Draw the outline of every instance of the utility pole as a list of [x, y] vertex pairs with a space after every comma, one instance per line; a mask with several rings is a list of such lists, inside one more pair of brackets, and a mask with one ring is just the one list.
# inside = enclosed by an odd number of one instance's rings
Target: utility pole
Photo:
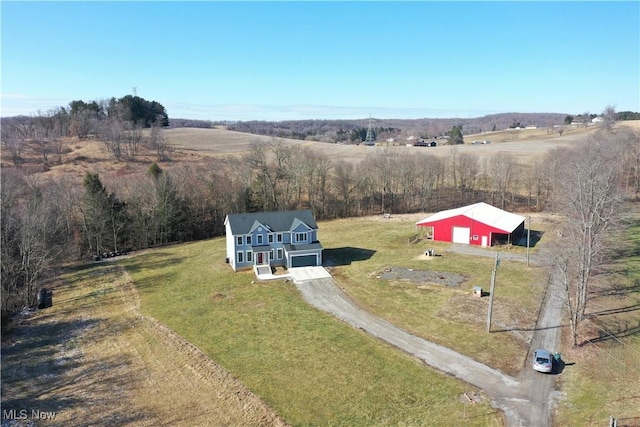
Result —
[[530, 264], [529, 264], [530, 244], [530, 238], [531, 220], [531, 216], [528, 216], [527, 238], [527, 266], [528, 268]]
[[490, 333], [491, 324], [492, 310], [493, 303], [494, 299], [494, 294], [495, 282], [497, 269], [500, 263], [499, 255], [499, 251], [496, 255], [496, 258], [493, 271], [492, 272], [490, 290], [490, 297], [488, 311], [487, 320], [486, 333]]

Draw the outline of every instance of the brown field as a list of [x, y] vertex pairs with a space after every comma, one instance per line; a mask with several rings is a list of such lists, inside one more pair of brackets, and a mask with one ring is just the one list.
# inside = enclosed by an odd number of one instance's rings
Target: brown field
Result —
[[[460, 153], [476, 153], [482, 158], [505, 152], [512, 154], [522, 163], [537, 159], [553, 148], [578, 144], [584, 138], [596, 131], [596, 127], [569, 129], [561, 136], [555, 133], [549, 135], [546, 128], [531, 130], [510, 130], [465, 136], [465, 144], [456, 146], [416, 147], [399, 144], [380, 143], [373, 148], [360, 145], [337, 144], [289, 139], [281, 139], [220, 129], [179, 128], [165, 130], [164, 135], [171, 148], [169, 155], [171, 161], [163, 164], [163, 169], [186, 162], [199, 162], [211, 157], [241, 156], [250, 152], [252, 143], [266, 143], [278, 141], [286, 145], [304, 147], [325, 155], [333, 161], [343, 160], [356, 163], [370, 153], [385, 150], [403, 153], [449, 156], [452, 150], [456, 150]], [[37, 145], [33, 142], [28, 143], [21, 156], [23, 160], [22, 167], [41, 172], [47, 177], [66, 176], [81, 179], [87, 171], [96, 172], [102, 175], [128, 175], [143, 172], [156, 159], [155, 152], [142, 146], [139, 153], [135, 158], [118, 162], [112, 159], [103, 143], [94, 139], [81, 140], [69, 139], [61, 165], [57, 162], [54, 155], [50, 153], [48, 161], [45, 163]], [[12, 167], [11, 156], [7, 149], [2, 149], [0, 160], [1, 167]], [[630, 127], [640, 134], [640, 121], [619, 122], [616, 126]], [[471, 141], [487, 139], [492, 142], [488, 145], [471, 145]]]
[[[3, 336], [2, 351], [2, 410], [28, 410], [28, 423], [11, 425], [33, 425], [32, 410], [55, 414], [53, 420], [40, 422], [36, 425], [75, 426], [97, 425], [182, 426], [207, 425], [281, 426], [287, 424], [241, 383], [197, 348], [160, 323], [141, 314], [138, 294], [129, 276], [121, 265], [85, 265], [74, 268], [70, 274], [63, 274], [47, 286], [54, 291], [54, 302], [51, 308], [18, 318], [11, 332]], [[82, 283], [76, 283], [79, 273]]]
[[[479, 146], [473, 145], [426, 147], [417, 147], [386, 143], [379, 143], [374, 148], [361, 145], [337, 144], [289, 139], [279, 139], [284, 145], [306, 147], [325, 155], [332, 160], [343, 160], [353, 162], [357, 162], [370, 153], [382, 150], [390, 150], [403, 153], [428, 154], [439, 156], [448, 156], [454, 147], [461, 153], [475, 153], [481, 156], [489, 156], [498, 152], [509, 152], [519, 158], [524, 159], [541, 156], [549, 150], [556, 147], [570, 145], [576, 142], [580, 137], [592, 132], [592, 129], [582, 130], [568, 135], [547, 135], [545, 130], [539, 131], [539, 135], [525, 140], [515, 139], [511, 140], [505, 135], [501, 135], [506, 141], [492, 140], [492, 144]], [[166, 131], [165, 137], [177, 151], [194, 152], [204, 156], [241, 155], [249, 153], [251, 144], [257, 142], [274, 142], [275, 138], [258, 135], [254, 135], [219, 129], [172, 129]], [[489, 139], [485, 134], [484, 139]]]
[[[551, 149], [576, 144], [582, 138], [593, 133], [597, 127], [569, 129], [561, 136], [556, 132], [549, 135], [546, 128], [531, 130], [527, 129], [490, 132], [478, 135], [465, 135], [465, 144], [456, 146], [420, 147], [407, 146], [399, 143], [378, 143], [374, 148], [360, 145], [337, 144], [289, 139], [278, 139], [286, 145], [306, 147], [323, 154], [332, 160], [343, 160], [356, 162], [375, 150], [387, 150], [443, 156], [448, 156], [454, 147], [460, 153], [475, 153], [481, 156], [490, 156], [500, 152], [509, 152], [522, 161], [541, 156]], [[221, 129], [170, 129], [165, 132], [166, 140], [178, 151], [190, 152], [208, 156], [233, 155], [241, 155], [249, 152], [252, 143], [275, 141], [272, 137], [242, 133]], [[477, 139], [487, 139], [492, 142], [488, 145], [471, 145], [470, 142]], [[640, 122], [627, 123], [623, 125], [640, 127]]]

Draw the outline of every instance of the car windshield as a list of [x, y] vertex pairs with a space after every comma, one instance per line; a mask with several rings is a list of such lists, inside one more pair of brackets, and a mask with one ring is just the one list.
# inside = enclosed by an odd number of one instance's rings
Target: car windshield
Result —
[[550, 362], [549, 361], [549, 359], [542, 357], [537, 357], [536, 362], [541, 364], [546, 363]]

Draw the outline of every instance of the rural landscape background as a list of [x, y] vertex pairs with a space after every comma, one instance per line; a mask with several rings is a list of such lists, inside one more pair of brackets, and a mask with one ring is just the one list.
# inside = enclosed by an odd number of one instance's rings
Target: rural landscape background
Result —
[[[0, 161], [1, 367], [2, 426], [174, 426], [330, 426], [518, 425], [521, 407], [534, 407], [535, 419], [552, 426], [640, 426], [640, 59], [640, 2], [31, 2], [1, 1]], [[261, 282], [252, 271], [235, 272], [227, 265], [224, 220], [229, 213], [309, 209], [317, 219], [324, 264], [336, 288], [361, 311], [512, 381], [519, 394], [498, 396], [473, 378], [456, 375], [311, 305], [301, 284], [284, 278]], [[434, 213], [482, 201], [525, 217], [529, 239], [482, 248], [431, 241], [417, 222]], [[533, 348], [541, 335], [556, 335], [561, 359], [550, 376], [532, 371]], [[494, 282], [491, 299], [474, 295], [473, 288]], [[561, 315], [549, 323], [545, 315], [548, 306], [563, 306]], [[416, 273], [403, 278], [388, 273], [401, 271]]]
[[[485, 304], [469, 298], [471, 286], [488, 282], [492, 261], [450, 252], [447, 245], [428, 241], [408, 243], [417, 232], [415, 222], [432, 212], [481, 201], [528, 216], [540, 241], [532, 250], [538, 257], [573, 264], [574, 257], [561, 258], [580, 236], [566, 224], [578, 211], [563, 202], [566, 192], [576, 192], [574, 177], [581, 176], [600, 190], [591, 194], [607, 218], [590, 249], [596, 254], [589, 269], [588, 302], [576, 328], [570, 327], [569, 311], [561, 350], [569, 365], [555, 383], [560, 396], [553, 416], [558, 424], [597, 424], [611, 414], [634, 425], [639, 373], [637, 308], [640, 157], [639, 120], [620, 120], [610, 107], [597, 120], [556, 115], [559, 124], [516, 126], [519, 116], [505, 129], [462, 135], [462, 141], [453, 142], [461, 123], [437, 135], [419, 127], [423, 122], [385, 123], [397, 133], [368, 147], [363, 141], [327, 142], [277, 137], [229, 130], [229, 124], [186, 123], [194, 127], [163, 127], [159, 124], [123, 120], [119, 113], [137, 114], [122, 108], [111, 117], [79, 113], [3, 118], [2, 182], [3, 350], [3, 408], [37, 407], [57, 414], [52, 424], [81, 425], [107, 419], [118, 424], [154, 425], [158, 423], [223, 425], [336, 424], [362, 425], [423, 424], [423, 420], [501, 426], [503, 418], [482, 392], [425, 368], [414, 360], [306, 306], [289, 282], [256, 284], [252, 272], [234, 274], [224, 262], [223, 219], [231, 212], [309, 208], [315, 213], [332, 275], [359, 304], [413, 333], [449, 347], [511, 375], [528, 368], [527, 347], [548, 278], [562, 276], [555, 266], [523, 267], [516, 262], [503, 261], [495, 322], [506, 332], [483, 334]], [[446, 289], [434, 284], [413, 285], [396, 279], [382, 286], [375, 275], [391, 266], [426, 268], [419, 256], [429, 247], [444, 255], [436, 269], [464, 274], [462, 288]], [[54, 291], [53, 308], [31, 311], [41, 286]], [[435, 147], [414, 146], [421, 139], [438, 141]], [[620, 380], [629, 384], [623, 391], [611, 385]], [[358, 128], [369, 120], [339, 126]], [[579, 290], [579, 282], [566, 282], [571, 289]], [[345, 241], [354, 247], [344, 252]]]

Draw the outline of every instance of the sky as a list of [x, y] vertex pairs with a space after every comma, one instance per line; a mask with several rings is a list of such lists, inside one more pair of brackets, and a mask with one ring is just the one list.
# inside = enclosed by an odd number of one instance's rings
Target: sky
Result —
[[467, 118], [507, 112], [600, 113], [609, 105], [620, 111], [640, 111], [640, 1], [571, 2], [388, 2], [382, 1], [262, 2], [150, 2], [24, 2], [0, 1], [1, 31], [0, 116], [41, 114], [75, 100], [93, 101], [132, 94], [164, 104], [169, 117], [209, 120], [273, 120], [391, 118]]

